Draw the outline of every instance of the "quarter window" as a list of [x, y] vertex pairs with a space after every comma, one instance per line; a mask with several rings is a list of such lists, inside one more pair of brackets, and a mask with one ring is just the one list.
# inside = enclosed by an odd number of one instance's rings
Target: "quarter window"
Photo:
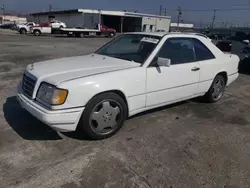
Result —
[[193, 37], [192, 41], [194, 46], [195, 51], [196, 61], [201, 61], [208, 60], [216, 58], [215, 57], [211, 52], [202, 42], [197, 39], [194, 39]]

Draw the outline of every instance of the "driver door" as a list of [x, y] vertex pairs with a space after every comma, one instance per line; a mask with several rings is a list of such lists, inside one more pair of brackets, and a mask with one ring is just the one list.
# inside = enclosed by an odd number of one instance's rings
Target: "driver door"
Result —
[[169, 38], [163, 45], [159, 52], [157, 56], [162, 58], [166, 58], [171, 60], [171, 64], [169, 67], [165, 66], [157, 66], [157, 59], [151, 63], [147, 69], [147, 79], [146, 86], [147, 100], [146, 105], [147, 107], [154, 106], [159, 106], [183, 100], [190, 98], [196, 94], [198, 87], [200, 67], [199, 63], [195, 59], [195, 54], [194, 47], [191, 40], [188, 38]]
[[45, 23], [42, 28], [42, 33], [49, 34], [47, 33], [51, 33], [51, 26], [50, 25], [52, 24], [46, 23]]

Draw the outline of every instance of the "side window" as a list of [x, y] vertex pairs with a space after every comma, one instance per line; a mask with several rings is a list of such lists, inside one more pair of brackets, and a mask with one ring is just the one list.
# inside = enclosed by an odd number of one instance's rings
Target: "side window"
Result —
[[194, 39], [193, 37], [192, 41], [194, 46], [196, 59], [198, 61], [202, 61], [212, 59], [216, 58], [215, 57], [211, 52], [202, 42], [197, 39]]
[[158, 57], [167, 58], [171, 60], [171, 65], [180, 64], [194, 62], [196, 61], [194, 51], [194, 47], [192, 42], [193, 41], [188, 38], [171, 38], [167, 40], [162, 47], [158, 55]]

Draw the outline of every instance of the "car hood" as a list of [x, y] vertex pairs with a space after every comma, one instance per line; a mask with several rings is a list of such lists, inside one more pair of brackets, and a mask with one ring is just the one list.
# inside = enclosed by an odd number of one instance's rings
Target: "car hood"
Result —
[[63, 82], [70, 80], [98, 74], [101, 74], [109, 72], [137, 67], [141, 64], [130, 61], [123, 60], [106, 56], [95, 54], [89, 54], [91, 55], [73, 57], [57, 59], [36, 63], [28, 65], [26, 71], [36, 77], [39, 82], [44, 81], [54, 85], [57, 85]]
[[25, 25], [23, 24], [19, 24], [15, 26], [19, 27], [25, 27]]

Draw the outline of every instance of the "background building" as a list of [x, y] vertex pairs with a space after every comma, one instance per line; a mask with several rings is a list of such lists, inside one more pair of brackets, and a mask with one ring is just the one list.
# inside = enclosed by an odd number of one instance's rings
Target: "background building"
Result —
[[151, 31], [162, 30], [169, 31], [171, 19], [169, 16], [164, 16], [148, 14], [139, 13], [123, 11], [112, 11], [100, 10], [78, 9], [70, 10], [56, 11], [35, 13], [31, 14], [33, 21], [37, 23], [50, 21], [52, 19], [58, 20], [66, 23], [67, 27], [79, 27], [94, 28], [98, 22], [105, 25], [108, 27], [113, 28], [117, 30], [117, 32], [126, 32], [143, 31], [147, 31], [147, 32]]
[[12, 15], [0, 15], [0, 24], [10, 23], [14, 23], [19, 24], [26, 23], [27, 21], [27, 19], [26, 18]]

